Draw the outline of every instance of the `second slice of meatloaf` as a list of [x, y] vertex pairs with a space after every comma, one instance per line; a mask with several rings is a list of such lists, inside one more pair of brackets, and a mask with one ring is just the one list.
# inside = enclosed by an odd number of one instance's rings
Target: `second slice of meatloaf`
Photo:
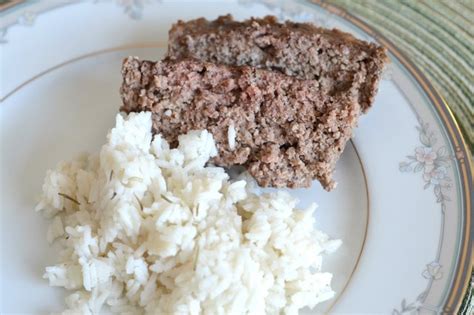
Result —
[[185, 22], [179, 21], [173, 25], [169, 33], [168, 55], [181, 58], [188, 57], [199, 59], [204, 61], [236, 65], [246, 65], [270, 69], [303, 79], [313, 79], [318, 80], [320, 85], [325, 87], [332, 93], [351, 91], [358, 96], [358, 100], [364, 112], [372, 105], [387, 56], [384, 48], [358, 39], [347, 33], [342, 32], [336, 29], [331, 30], [318, 27], [309, 23], [298, 23], [287, 21], [279, 24], [275, 17], [253, 18], [242, 22], [234, 21], [230, 14], [211, 21], [201, 18]]
[[[350, 93], [331, 96], [322, 88], [317, 88], [317, 82], [301, 80], [276, 72], [244, 66], [240, 67], [213, 64], [195, 60], [178, 60], [167, 59], [157, 62], [143, 61], [130, 57], [124, 61], [122, 70], [123, 82], [121, 89], [123, 104], [121, 110], [127, 112], [152, 111], [154, 132], [162, 134], [172, 145], [176, 145], [178, 136], [192, 130], [207, 129], [213, 134], [218, 150], [218, 156], [212, 161], [220, 166], [244, 165], [261, 186], [284, 187], [308, 187], [313, 179], [318, 179], [326, 190], [331, 190], [335, 185], [332, 176], [335, 164], [351, 134], [361, 110], [359, 104]], [[228, 131], [234, 128], [236, 133], [234, 148], [230, 148]]]

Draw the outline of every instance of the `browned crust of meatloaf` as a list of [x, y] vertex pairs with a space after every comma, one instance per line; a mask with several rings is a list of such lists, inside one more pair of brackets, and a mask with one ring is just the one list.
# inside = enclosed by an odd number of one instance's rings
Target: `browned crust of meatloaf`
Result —
[[[123, 104], [121, 110], [127, 112], [152, 111], [154, 132], [161, 134], [175, 146], [179, 135], [192, 130], [207, 129], [213, 134], [219, 153], [214, 162], [221, 166], [244, 165], [261, 186], [284, 187], [308, 187], [313, 179], [318, 179], [326, 190], [334, 188], [334, 182], [331, 177], [335, 164], [351, 134], [360, 113], [360, 106], [351, 93], [330, 95], [314, 81], [297, 79], [276, 72], [244, 66], [236, 67], [215, 64], [194, 60], [177, 60], [167, 59], [157, 62], [143, 61], [130, 57], [124, 61], [122, 70], [123, 82], [121, 89]], [[231, 151], [228, 141], [228, 130], [231, 125], [236, 129], [236, 147]]]
[[232, 65], [246, 65], [270, 69], [303, 79], [315, 79], [332, 93], [349, 90], [357, 94], [362, 109], [365, 113], [372, 104], [377, 91], [379, 81], [387, 58], [385, 49], [374, 44], [359, 40], [347, 33], [342, 32], [336, 29], [332, 30], [321, 28], [309, 23], [296, 23], [288, 21], [279, 24], [275, 17], [253, 18], [242, 22], [234, 21], [231, 15], [225, 15], [212, 22], [202, 18], [185, 22], [179, 21], [173, 25], [169, 33], [168, 55], [180, 58], [194, 58], [210, 62], [222, 63]]

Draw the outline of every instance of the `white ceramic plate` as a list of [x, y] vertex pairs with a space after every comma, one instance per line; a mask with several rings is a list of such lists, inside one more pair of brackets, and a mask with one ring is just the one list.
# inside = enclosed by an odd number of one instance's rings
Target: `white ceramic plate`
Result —
[[373, 109], [361, 119], [353, 140], [347, 147], [337, 166], [336, 178], [340, 184], [334, 192], [326, 193], [316, 181], [311, 189], [293, 191], [303, 205], [315, 200], [320, 206], [316, 215], [319, 227], [344, 242], [343, 248], [325, 260], [324, 269], [333, 272], [336, 298], [317, 307], [316, 312], [350, 313], [421, 313], [454, 312], [459, 306], [471, 270], [472, 232], [471, 215], [472, 171], [466, 147], [449, 110], [424, 77], [386, 40], [378, 36], [360, 21], [331, 6], [319, 6], [308, 2], [246, 1], [200, 2], [139, 0], [95, 1], [65, 1], [19, 2], [0, 13], [1, 91], [0, 121], [1, 139], [1, 313], [37, 313], [63, 310], [63, 289], [50, 288], [41, 276], [46, 265], [54, 263], [54, 248], [49, 248], [45, 239], [46, 222], [33, 211], [46, 169], [51, 168], [60, 160], [69, 159], [79, 152], [99, 149], [120, 105], [119, 93], [121, 60], [129, 54], [157, 60], [166, 50], [167, 31], [173, 21], [204, 16], [210, 19], [231, 12], [237, 19], [268, 14], [297, 21], [310, 21], [326, 27], [337, 27], [366, 40], [377, 41], [389, 49], [392, 62], [384, 77]]

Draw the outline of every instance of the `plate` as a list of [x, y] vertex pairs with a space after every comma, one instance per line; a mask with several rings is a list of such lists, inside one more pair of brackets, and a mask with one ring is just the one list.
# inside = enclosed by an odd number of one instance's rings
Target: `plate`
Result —
[[19, 2], [1, 12], [0, 35], [2, 60], [0, 121], [1, 139], [1, 283], [1, 313], [37, 313], [62, 311], [64, 290], [50, 287], [41, 277], [45, 266], [54, 263], [55, 248], [48, 246], [45, 238], [47, 222], [33, 211], [46, 170], [61, 160], [68, 159], [83, 151], [95, 151], [99, 149], [121, 103], [118, 91], [121, 80], [120, 67], [123, 58], [130, 55], [153, 59], [159, 59], [166, 50], [167, 31], [173, 22], [203, 16], [211, 19], [230, 12], [238, 19], [272, 14], [283, 20], [308, 21], [327, 27], [337, 27], [365, 40], [376, 41], [388, 48], [391, 62], [384, 75], [373, 109], [361, 119], [353, 139], [346, 148], [336, 170], [337, 189], [329, 193], [324, 191], [316, 181], [310, 189], [291, 190], [303, 206], [314, 201], [320, 205], [316, 214], [317, 226], [344, 243], [339, 251], [325, 258], [323, 269], [334, 273], [333, 286], [337, 293], [335, 298], [318, 306], [312, 313], [423, 313], [454, 312], [458, 309], [469, 278], [472, 264], [472, 205], [472, 168], [466, 146], [448, 107], [421, 73], [390, 43], [359, 20], [330, 5], [305, 2], [267, 1], [208, 1], [202, 2], [135, 0], [113, 1], [65, 1]]

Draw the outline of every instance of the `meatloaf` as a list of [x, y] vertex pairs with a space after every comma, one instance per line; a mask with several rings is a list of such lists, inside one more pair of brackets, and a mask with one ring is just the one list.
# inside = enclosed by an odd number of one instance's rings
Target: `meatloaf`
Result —
[[349, 91], [357, 96], [362, 109], [365, 113], [373, 102], [384, 65], [387, 59], [385, 49], [374, 44], [359, 40], [351, 35], [335, 29], [329, 30], [307, 23], [296, 23], [288, 21], [283, 23], [278, 23], [276, 17], [254, 18], [241, 22], [234, 21], [231, 15], [225, 15], [212, 22], [202, 18], [185, 22], [179, 21], [173, 25], [169, 33], [168, 55], [182, 58], [189, 57], [211, 62], [233, 65], [246, 65], [280, 71], [285, 74], [302, 79], [313, 79], [319, 81], [318, 88], [322, 86], [329, 90], [331, 94]]
[[[156, 62], [139, 60], [133, 56], [124, 60], [122, 71], [123, 77], [121, 92], [123, 103], [121, 110], [126, 112], [151, 111], [153, 119], [153, 132], [162, 134], [172, 145], [176, 145], [178, 136], [191, 130], [208, 129], [213, 135], [219, 151], [213, 162], [221, 166], [244, 165], [262, 187], [308, 187], [313, 179], [318, 179], [327, 191], [335, 187], [332, 175], [335, 165], [356, 124], [361, 108], [356, 96], [351, 93], [330, 94], [325, 86], [314, 80], [302, 80], [277, 72], [245, 66], [231, 66], [190, 59], [176, 60], [169, 58]], [[235, 133], [235, 143], [231, 137]]]

